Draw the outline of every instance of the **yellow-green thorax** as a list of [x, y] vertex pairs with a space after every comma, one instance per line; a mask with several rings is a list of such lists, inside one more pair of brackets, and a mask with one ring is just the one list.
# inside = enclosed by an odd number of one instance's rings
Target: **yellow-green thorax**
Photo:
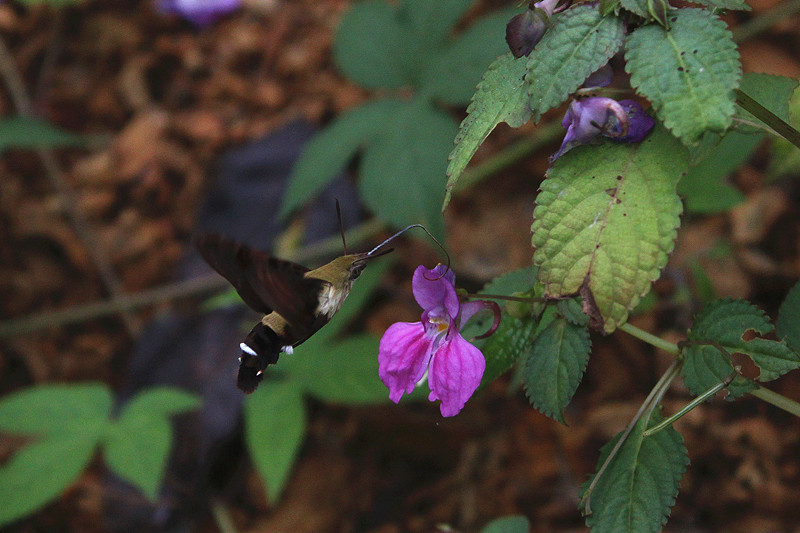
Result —
[[339, 257], [326, 264], [306, 273], [305, 277], [318, 279], [325, 282], [319, 296], [319, 303], [316, 313], [330, 318], [339, 310], [350, 292], [353, 280], [357, 278], [365, 266], [365, 254], [352, 254]]

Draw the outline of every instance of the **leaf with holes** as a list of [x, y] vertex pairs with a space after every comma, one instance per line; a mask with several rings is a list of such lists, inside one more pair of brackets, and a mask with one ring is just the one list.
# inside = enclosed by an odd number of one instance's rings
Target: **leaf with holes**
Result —
[[[800, 366], [800, 356], [784, 342], [757, 337], [744, 341], [746, 333], [751, 332], [761, 336], [768, 334], [773, 330], [773, 326], [763, 311], [745, 300], [722, 299], [710, 303], [696, 316], [688, 336], [689, 344], [683, 351], [684, 359], [681, 375], [692, 394], [698, 395], [726, 379], [734, 370], [729, 356], [737, 353], [749, 356], [761, 371], [759, 381], [770, 381]], [[754, 388], [754, 384], [738, 376], [728, 388], [732, 397], [738, 397]]]
[[592, 325], [610, 333], [626, 320], [629, 312], [649, 289], [651, 282], [657, 279], [673, 247], [682, 207], [675, 190], [676, 184], [687, 167], [687, 151], [664, 128], [657, 126], [641, 144], [622, 144], [607, 142], [601, 147], [576, 147], [557, 160], [542, 184], [534, 213], [532, 243], [535, 248], [534, 263], [540, 266], [539, 281], [544, 282], [547, 297], [559, 298], [581, 294], [584, 310], [592, 319]]
[[683, 8], [669, 13], [670, 30], [652, 24], [639, 27], [627, 38], [625, 47], [626, 69], [631, 74], [631, 84], [653, 104], [658, 116], [671, 131], [686, 144], [696, 144], [706, 131], [722, 133], [731, 125], [735, 98], [734, 91], [739, 85], [741, 70], [738, 52], [725, 23], [716, 16], [703, 9]]

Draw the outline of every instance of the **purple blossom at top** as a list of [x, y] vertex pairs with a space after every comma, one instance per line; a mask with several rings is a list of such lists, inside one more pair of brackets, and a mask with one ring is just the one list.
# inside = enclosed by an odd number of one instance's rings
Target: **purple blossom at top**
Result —
[[221, 17], [234, 11], [241, 6], [242, 0], [157, 0], [156, 4], [159, 11], [166, 14], [173, 14], [178, 15], [186, 19], [196, 26], [202, 28], [209, 26], [215, 22]]
[[477, 301], [460, 303], [454, 286], [455, 275], [442, 264], [431, 270], [419, 265], [413, 274], [412, 287], [414, 297], [423, 310], [420, 321], [411, 323], [403, 322], [396, 323], [389, 327], [381, 339], [379, 349], [379, 376], [389, 390], [391, 400], [397, 404], [405, 393], [411, 393], [415, 387], [426, 375], [430, 388], [429, 401], [441, 400], [440, 410], [443, 417], [449, 417], [457, 415], [480, 384], [485, 368], [485, 360], [480, 350], [461, 336], [459, 329], [479, 310], [489, 308], [495, 312], [495, 321], [490, 331], [485, 336], [493, 333], [499, 322], [499, 308], [493, 302]]
[[540, 41], [550, 24], [550, 18], [555, 11], [559, 0], [543, 0], [535, 3], [531, 3], [526, 11], [511, 18], [506, 28], [506, 41], [515, 58], [526, 56], [533, 50], [536, 44]]
[[606, 136], [618, 141], [631, 142], [641, 142], [654, 125], [654, 119], [645, 112], [639, 103], [633, 100], [624, 100], [620, 102], [606, 97], [590, 97], [581, 99], [575, 99], [570, 105], [561, 124], [567, 131], [559, 151], [553, 156], [553, 161], [575, 146], [589, 143], [600, 135]]

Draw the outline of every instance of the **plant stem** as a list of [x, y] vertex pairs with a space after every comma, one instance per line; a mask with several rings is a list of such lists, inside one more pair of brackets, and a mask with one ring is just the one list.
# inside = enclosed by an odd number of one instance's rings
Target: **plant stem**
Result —
[[755, 396], [764, 401], [789, 413], [800, 418], [800, 403], [768, 389], [761, 387], [749, 393], [754, 396]]
[[800, 132], [776, 115], [767, 109], [751, 97], [739, 89], [736, 89], [736, 103], [773, 129], [778, 134], [796, 147], [800, 148]]
[[[120, 295], [107, 300], [47, 313], [39, 313], [26, 317], [0, 322], [0, 338], [25, 334], [49, 327], [53, 327], [85, 321], [112, 314], [130, 311], [173, 300], [218, 292], [230, 286], [224, 279], [216, 275], [208, 275], [165, 285], [130, 295]], [[337, 235], [316, 242], [286, 257], [298, 262], [304, 262], [339, 251], [341, 246], [341, 238]], [[345, 233], [348, 242], [358, 243], [379, 232], [384, 226], [382, 222], [372, 220]]]
[[596, 486], [604, 472], [619, 452], [628, 437], [639, 421], [646, 414], [647, 420], [653, 410], [657, 405], [672, 382], [677, 375], [680, 368], [680, 363], [677, 359], [671, 365], [653, 388], [623, 432], [615, 445], [593, 478], [591, 483], [582, 497], [579, 507], [583, 507], [583, 515], [587, 516], [591, 514], [591, 496]]
[[473, 298], [477, 298], [496, 299], [519, 302], [530, 303], [538, 303], [547, 301], [547, 299], [543, 297], [518, 297], [506, 295], [498, 295], [478, 293], [467, 293], [466, 297]]
[[680, 351], [678, 346], [628, 323], [625, 323], [617, 328], [645, 342], [674, 355], [678, 355]]
[[225, 505], [217, 498], [211, 498], [211, 509], [215, 522], [220, 533], [237, 533], [237, 529], [232, 518], [230, 513]]
[[464, 171], [457, 182], [453, 189], [454, 194], [469, 188], [482, 181], [493, 174], [514, 163], [538, 149], [554, 141], [565, 132], [557, 121], [552, 123], [544, 124], [533, 133], [517, 141], [496, 154], [487, 158], [481, 163]]

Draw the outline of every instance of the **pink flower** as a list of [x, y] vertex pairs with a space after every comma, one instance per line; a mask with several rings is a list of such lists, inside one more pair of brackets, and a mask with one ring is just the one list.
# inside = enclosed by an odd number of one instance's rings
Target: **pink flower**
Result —
[[397, 404], [405, 392], [410, 394], [427, 373], [430, 388], [429, 401], [441, 400], [440, 409], [442, 416], [448, 417], [457, 415], [480, 384], [485, 368], [485, 360], [481, 351], [461, 336], [459, 329], [477, 312], [488, 307], [495, 312], [495, 321], [487, 336], [494, 332], [499, 322], [499, 308], [493, 302], [477, 301], [460, 304], [454, 285], [455, 275], [443, 265], [439, 265], [432, 270], [419, 266], [414, 273], [412, 287], [415, 298], [423, 310], [420, 322], [409, 323], [403, 322], [393, 324], [387, 330], [380, 341], [379, 354], [379, 376], [390, 392], [389, 398]]

